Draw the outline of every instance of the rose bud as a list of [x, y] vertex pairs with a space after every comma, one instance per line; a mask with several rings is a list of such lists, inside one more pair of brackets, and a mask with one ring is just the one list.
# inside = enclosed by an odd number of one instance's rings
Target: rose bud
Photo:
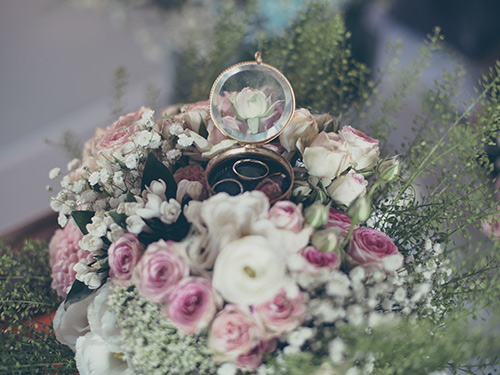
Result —
[[379, 174], [379, 179], [385, 182], [390, 182], [399, 176], [401, 168], [400, 164], [396, 157], [392, 157], [394, 158], [385, 159], [378, 165], [377, 170]]
[[307, 208], [304, 213], [306, 221], [309, 225], [316, 229], [317, 229], [325, 225], [328, 221], [329, 207], [321, 204], [315, 203]]
[[371, 199], [364, 195], [360, 197], [352, 204], [347, 213], [353, 223], [357, 224], [365, 222], [370, 216], [371, 212]]
[[328, 228], [316, 232], [312, 235], [311, 242], [314, 247], [322, 253], [326, 253], [334, 251], [337, 245], [338, 241], [337, 235], [334, 229]]

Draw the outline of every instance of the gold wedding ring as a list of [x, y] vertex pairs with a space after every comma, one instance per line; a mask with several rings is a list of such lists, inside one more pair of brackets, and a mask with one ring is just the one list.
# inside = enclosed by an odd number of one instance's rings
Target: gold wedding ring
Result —
[[227, 179], [223, 179], [214, 184], [212, 189], [216, 193], [226, 192], [227, 193], [232, 196], [234, 196], [240, 194], [244, 191], [244, 189], [241, 183], [235, 179], [231, 179], [229, 178]]
[[248, 181], [253, 181], [260, 180], [266, 177], [269, 173], [269, 169], [268, 165], [263, 162], [259, 160], [253, 159], [242, 159], [235, 162], [232, 167], [233, 172], [237, 175], [240, 179]]

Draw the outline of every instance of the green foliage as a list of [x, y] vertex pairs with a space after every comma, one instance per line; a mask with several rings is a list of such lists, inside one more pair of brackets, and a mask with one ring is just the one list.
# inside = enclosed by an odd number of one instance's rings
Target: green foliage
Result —
[[[464, 362], [464, 358], [480, 358], [483, 363], [497, 362], [500, 345], [493, 333], [484, 334], [484, 327], [470, 324], [462, 320], [454, 320], [453, 317], [448, 317], [448, 325], [436, 325], [432, 322], [424, 319], [417, 321], [410, 319], [404, 319], [395, 322], [389, 326], [384, 325], [367, 332], [361, 328], [357, 330], [350, 327], [340, 328], [340, 335], [349, 349], [349, 357], [356, 357], [358, 352], [373, 353], [376, 359], [376, 364], [374, 374], [378, 375], [417, 374], [427, 375], [434, 371], [447, 368], [454, 373], [459, 369], [463, 371], [475, 365], [458, 365]], [[397, 362], [395, 358], [405, 359]]]
[[35, 315], [55, 310], [59, 303], [56, 293], [50, 288], [51, 282], [50, 268], [48, 262], [48, 253], [46, 241], [27, 241], [21, 249], [0, 242], [0, 318], [3, 324], [10, 321], [21, 321]]
[[248, 38], [255, 13], [255, 6], [253, 1], [248, 1], [244, 9], [239, 9], [235, 1], [224, 2], [220, 17], [217, 21], [213, 33], [213, 44], [205, 47], [209, 49], [205, 54], [200, 53], [198, 45], [194, 42], [196, 34], [188, 43], [184, 51], [177, 56], [177, 67], [176, 75], [177, 79], [174, 92], [174, 102], [180, 100], [189, 102], [194, 101], [207, 100], [211, 86], [220, 73], [228, 67], [240, 61], [253, 59], [253, 53], [249, 53]]
[[321, 112], [328, 112], [338, 115], [349, 110], [355, 101], [368, 95], [369, 87], [369, 71], [367, 67], [353, 59], [349, 40], [351, 33], [346, 28], [343, 15], [335, 12], [325, 1], [311, 1], [308, 6], [282, 35], [268, 37], [262, 36], [258, 43], [261, 50], [264, 61], [273, 65], [282, 71], [289, 80], [294, 90], [298, 107], [308, 107]]
[[27, 241], [22, 248], [15, 248], [4, 243], [0, 245], [0, 341], [0, 374], [38, 374], [57, 373], [64, 374], [75, 373], [75, 369], [72, 351], [59, 343], [51, 332], [49, 327], [37, 322], [35, 316], [44, 313], [54, 311], [61, 302], [50, 286], [51, 280], [48, 258], [47, 243], [42, 241]]
[[[393, 225], [383, 229], [396, 240], [397, 244], [406, 248], [416, 245], [424, 238], [447, 244], [458, 236], [471, 241], [470, 226], [477, 226], [497, 210], [491, 187], [491, 176], [492, 168], [485, 151], [485, 147], [500, 129], [497, 92], [500, 84], [499, 70], [497, 66], [480, 84], [477, 96], [470, 98], [469, 103], [460, 103], [456, 99], [460, 91], [461, 79], [464, 73], [459, 67], [453, 72], [444, 71], [440, 79], [435, 80], [434, 88], [428, 90], [423, 99], [422, 114], [416, 116], [414, 123], [415, 138], [407, 145], [403, 145], [400, 151], [405, 167], [405, 172], [400, 181], [389, 187], [398, 192], [393, 198], [380, 202], [378, 208], [382, 212], [379, 223], [392, 221]], [[387, 193], [383, 190], [378, 197], [382, 198]]]

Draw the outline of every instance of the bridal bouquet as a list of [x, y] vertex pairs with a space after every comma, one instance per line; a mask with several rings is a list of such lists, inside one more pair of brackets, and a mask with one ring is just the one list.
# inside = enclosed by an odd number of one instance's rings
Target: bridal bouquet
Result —
[[[447, 314], [449, 306], [437, 292], [453, 279], [453, 270], [441, 244], [425, 238], [417, 243], [401, 242], [398, 246], [386, 231], [398, 228], [398, 219], [387, 209], [378, 208], [371, 202], [376, 195], [388, 207], [397, 197], [385, 188], [400, 177], [401, 165], [397, 157], [380, 156], [379, 141], [347, 124], [341, 127], [329, 113], [313, 114], [305, 108], [295, 109], [264, 90], [246, 87], [240, 91], [225, 91], [218, 99], [166, 108], [158, 117], [147, 107], [121, 117], [106, 129], [99, 129], [84, 147], [82, 158], [69, 163], [69, 174], [61, 177], [59, 168], [51, 171], [51, 177], [61, 179], [62, 190], [52, 199], [52, 208], [59, 212], [59, 222], [64, 228], [56, 232], [49, 246], [54, 290], [65, 300], [55, 315], [54, 328], [57, 339], [73, 349], [80, 374], [273, 374], [304, 373], [327, 374], [371, 374], [377, 369], [380, 353], [369, 350], [351, 350], [349, 332], [374, 338], [378, 329], [415, 324], [419, 321], [438, 322]], [[289, 110], [289, 120], [270, 142], [241, 147], [226, 134], [241, 134], [249, 139], [272, 130]], [[254, 159], [230, 153], [240, 149], [256, 155]], [[293, 165], [291, 174], [281, 167], [283, 159]], [[271, 158], [257, 158], [259, 148]]]
[[[498, 337], [500, 282], [500, 244], [481, 233], [482, 222], [498, 226], [493, 218], [498, 209], [485, 145], [495, 139], [500, 129], [500, 64], [486, 73], [468, 102], [457, 102], [463, 70], [447, 71], [419, 99], [422, 109], [403, 143], [394, 145], [387, 138], [397, 126], [398, 112], [441, 42], [439, 33], [430, 36], [417, 60], [396, 77], [382, 72], [379, 80], [369, 81], [366, 67], [352, 59], [344, 22], [316, 1], [281, 35], [262, 43], [263, 56], [283, 73], [259, 61], [234, 65], [218, 77], [207, 100], [154, 110], [146, 107], [122, 116], [85, 143], [81, 157], [68, 163], [68, 174], [55, 167], [49, 175], [62, 186], [50, 201], [61, 226], [50, 239], [48, 265], [45, 245], [30, 241], [21, 251], [1, 248], [0, 271], [1, 373], [135, 374], [298, 375], [488, 374], [498, 369], [500, 348]], [[31, 316], [58, 308], [50, 326]], [[193, 70], [204, 84], [215, 64], [207, 64], [207, 71]], [[395, 71], [397, 56], [388, 62], [388, 71]], [[379, 95], [383, 83], [390, 94], [384, 98]], [[226, 46], [223, 33], [214, 46]], [[214, 52], [214, 61], [223, 55]]]
[[[334, 131], [333, 117], [325, 114], [313, 115], [306, 109], [296, 109], [289, 124], [276, 141], [265, 146], [290, 157], [300, 155], [291, 199], [274, 200], [284, 186], [279, 180], [236, 195], [223, 192], [210, 195], [204, 171], [209, 157], [235, 143], [224, 138], [211, 119], [208, 101], [168, 109], [156, 120], [148, 107], [122, 117], [106, 129], [100, 129], [86, 144], [82, 159], [70, 163], [71, 173], [61, 178], [62, 190], [52, 199], [52, 207], [59, 212], [59, 223], [65, 227], [55, 234], [50, 244], [53, 286], [66, 301], [58, 310], [54, 323], [56, 337], [74, 350], [80, 373], [228, 374], [240, 371], [272, 372], [275, 365], [268, 366], [269, 359], [304, 351], [330, 356], [340, 368], [344, 367], [343, 341], [335, 333], [335, 324], [344, 323], [358, 327], [367, 322], [370, 327], [392, 320], [395, 315], [413, 314], [419, 306], [434, 312], [440, 308], [432, 304], [431, 282], [445, 282], [449, 271], [446, 265], [429, 267], [424, 263], [418, 273], [408, 278], [408, 261], [389, 236], [362, 223], [370, 216], [370, 198], [376, 185], [395, 179], [400, 171], [397, 159], [380, 159], [378, 141], [349, 126]], [[273, 108], [258, 91], [244, 90], [228, 102], [239, 115], [254, 118], [256, 113], [272, 119]], [[439, 262], [440, 246], [428, 242], [424, 252]], [[373, 355], [361, 359], [363, 368], [373, 367]], [[60, 170], [50, 171], [55, 178]], [[368, 174], [374, 180], [369, 187]]]

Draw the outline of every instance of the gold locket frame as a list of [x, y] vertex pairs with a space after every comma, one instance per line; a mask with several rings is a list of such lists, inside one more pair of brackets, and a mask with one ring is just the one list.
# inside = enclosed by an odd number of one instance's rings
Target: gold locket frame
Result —
[[295, 109], [295, 96], [291, 85], [284, 75], [276, 68], [262, 62], [261, 55], [257, 51], [254, 61], [243, 62], [232, 66], [222, 72], [215, 81], [210, 92], [210, 115], [216, 127], [227, 137], [238, 141], [240, 145], [216, 154], [209, 162], [206, 169], [206, 177], [210, 194], [214, 194], [225, 190], [217, 190], [222, 186], [228, 189], [231, 195], [236, 195], [242, 192], [256, 189], [269, 191], [274, 183], [282, 184], [281, 194], [274, 192], [269, 197], [271, 203], [289, 197], [294, 179], [293, 168], [280, 154], [259, 146], [271, 141], [280, 135], [292, 119]]

